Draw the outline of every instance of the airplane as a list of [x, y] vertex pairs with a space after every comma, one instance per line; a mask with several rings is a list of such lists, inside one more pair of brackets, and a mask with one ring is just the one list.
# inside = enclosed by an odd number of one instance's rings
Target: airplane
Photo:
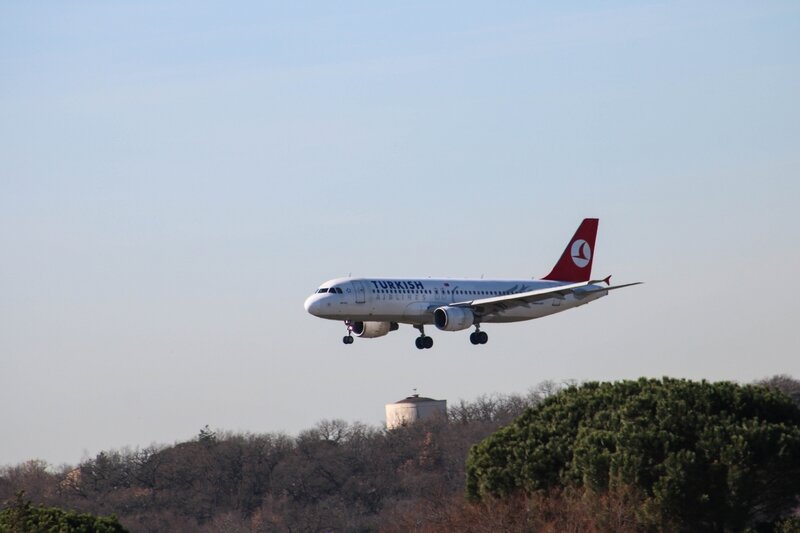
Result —
[[611, 286], [610, 275], [603, 279], [591, 280], [595, 241], [599, 218], [585, 218], [550, 273], [539, 280], [431, 279], [427, 278], [338, 278], [324, 282], [304, 303], [305, 310], [316, 317], [344, 321], [347, 331], [342, 341], [347, 345], [354, 343], [353, 335], [362, 338], [378, 338], [398, 329], [400, 324], [409, 324], [421, 332], [415, 341], [417, 349], [431, 349], [434, 340], [425, 333], [425, 325], [433, 325], [441, 331], [460, 331], [474, 327], [469, 340], [474, 345], [487, 344], [488, 334], [480, 329], [482, 324], [518, 322], [538, 318], [584, 305], [607, 295], [609, 291], [641, 284], [637, 282]]

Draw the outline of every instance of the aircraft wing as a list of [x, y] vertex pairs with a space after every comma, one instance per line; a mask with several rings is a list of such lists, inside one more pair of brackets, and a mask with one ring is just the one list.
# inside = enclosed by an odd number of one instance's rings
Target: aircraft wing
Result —
[[574, 283], [519, 293], [492, 297], [454, 303], [449, 305], [456, 307], [464, 307], [472, 309], [478, 316], [492, 314], [523, 306], [527, 307], [538, 302], [554, 298], [564, 299], [571, 294], [577, 298], [598, 292], [603, 292], [631, 286], [643, 283], [639, 282], [607, 287], [587, 287], [601, 282], [604, 280], [593, 280], [584, 282]]

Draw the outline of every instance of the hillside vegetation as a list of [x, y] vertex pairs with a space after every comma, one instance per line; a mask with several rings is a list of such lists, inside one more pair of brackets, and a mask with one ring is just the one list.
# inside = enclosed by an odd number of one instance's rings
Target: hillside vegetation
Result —
[[[740, 525], [782, 520], [798, 499], [798, 409], [789, 398], [800, 391], [800, 383], [785, 375], [761, 383], [772, 388], [662, 380], [563, 387], [546, 382], [525, 396], [489, 396], [451, 406], [447, 419], [424, 421], [389, 431], [339, 420], [325, 421], [295, 437], [278, 434], [230, 434], [203, 428], [193, 440], [169, 446], [103, 452], [74, 467], [53, 468], [39, 460], [0, 469], [0, 500], [13, 507], [19, 490], [35, 504], [95, 515], [115, 515], [128, 531], [223, 531], [231, 533], [273, 531], [502, 531], [641, 531], [676, 528], [734, 530]], [[703, 511], [672, 522], [666, 519], [674, 509], [682, 510], [688, 502]], [[705, 513], [720, 513], [735, 511], [730, 519], [707, 519]], [[472, 446], [484, 441], [471, 452], [467, 477], [466, 460]], [[795, 527], [786, 520], [777, 528]]]

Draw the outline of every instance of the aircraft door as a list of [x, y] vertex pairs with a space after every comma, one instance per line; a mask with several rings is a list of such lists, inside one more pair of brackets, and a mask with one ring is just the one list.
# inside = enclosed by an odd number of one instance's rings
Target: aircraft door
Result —
[[365, 289], [363, 283], [360, 281], [352, 281], [355, 291], [355, 302], [361, 304], [365, 303]]

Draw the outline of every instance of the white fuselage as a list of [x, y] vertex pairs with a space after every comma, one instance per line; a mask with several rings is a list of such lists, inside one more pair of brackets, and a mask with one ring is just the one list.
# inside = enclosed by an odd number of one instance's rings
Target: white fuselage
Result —
[[[535, 280], [502, 280], [393, 278], [340, 278], [326, 282], [313, 294], [306, 299], [305, 308], [311, 315], [332, 320], [390, 322], [420, 325], [433, 323], [433, 311], [437, 308], [454, 304], [566, 285], [566, 282]], [[480, 322], [487, 323], [515, 322], [534, 319], [583, 305], [606, 295], [607, 291], [596, 285], [586, 285], [586, 295], [571, 294], [513, 307], [483, 315]]]

